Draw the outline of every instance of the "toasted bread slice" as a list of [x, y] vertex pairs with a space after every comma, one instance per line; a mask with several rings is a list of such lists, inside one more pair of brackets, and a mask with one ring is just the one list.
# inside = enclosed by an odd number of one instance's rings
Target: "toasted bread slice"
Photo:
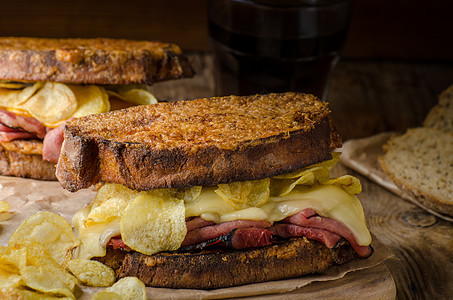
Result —
[[17, 140], [13, 141], [0, 143], [0, 175], [23, 177], [44, 180], [56, 180], [55, 171], [55, 164], [51, 162], [42, 160], [42, 142], [35, 140]]
[[332, 128], [328, 104], [311, 95], [296, 93], [282, 93], [244, 97], [230, 96], [134, 107], [99, 115], [93, 115], [69, 121], [65, 128], [65, 139], [57, 168], [57, 176], [64, 188], [73, 191], [88, 187], [100, 181], [119, 183], [136, 190], [185, 187], [199, 185], [208, 186], [229, 182], [260, 179], [292, 171], [331, 158], [331, 151], [342, 144], [337, 132]]
[[121, 250], [108, 249], [107, 256], [95, 259], [115, 269], [119, 278], [130, 276], [138, 277], [145, 285], [155, 287], [205, 289], [221, 288], [297, 277], [308, 274], [325, 272], [328, 267], [348, 262], [355, 258], [354, 251], [347, 242], [332, 249], [327, 248], [324, 244], [304, 238], [294, 238], [279, 244], [258, 248], [229, 251], [205, 251], [192, 253], [188, 252], [166, 252], [148, 256], [134, 251], [127, 253]]
[[453, 133], [453, 84], [447, 90], [443, 91], [439, 97], [439, 103], [431, 109], [424, 121], [423, 126], [433, 128], [443, 131]]
[[440, 213], [447, 214], [453, 216], [453, 134], [443, 132], [435, 129], [423, 127], [409, 129], [404, 135], [391, 138], [384, 147], [386, 154], [378, 159], [383, 169], [392, 179], [398, 186], [409, 192], [424, 205]]
[[150, 84], [154, 82], [184, 77], [193, 75], [193, 71], [189, 65], [186, 58], [181, 55], [181, 49], [175, 44], [152, 41], [139, 41], [108, 39], [55, 39], [12, 37], [0, 37], [0, 79], [4, 80], [29, 81], [50, 81], [83, 84]]

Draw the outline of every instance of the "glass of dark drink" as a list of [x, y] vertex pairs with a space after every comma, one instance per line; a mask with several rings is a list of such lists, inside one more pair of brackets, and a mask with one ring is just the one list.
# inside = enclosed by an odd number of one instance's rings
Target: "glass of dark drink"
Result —
[[248, 95], [258, 93], [281, 92], [294, 91], [314, 94], [322, 99], [326, 98], [330, 76], [333, 68], [338, 60], [346, 38], [349, 23], [352, 0], [208, 0], [209, 33], [215, 59], [216, 95]]

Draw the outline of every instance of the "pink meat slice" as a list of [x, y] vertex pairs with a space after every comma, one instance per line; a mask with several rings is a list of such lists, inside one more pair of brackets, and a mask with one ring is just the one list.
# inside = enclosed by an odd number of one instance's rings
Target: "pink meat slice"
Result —
[[5, 126], [13, 129], [17, 129], [23, 131], [33, 134], [39, 139], [43, 139], [46, 134], [47, 129], [43, 124], [34, 118], [30, 117], [18, 116], [13, 113], [3, 109], [0, 109], [0, 123]]
[[232, 231], [233, 229], [240, 228], [254, 227], [255, 228], [268, 228], [272, 225], [267, 221], [241, 220], [237, 220], [235, 221], [227, 222], [209, 226], [207, 226], [188, 231], [184, 240], [182, 243], [182, 246], [188, 246], [193, 245], [222, 236], [226, 235]]
[[66, 122], [65, 122], [59, 126], [48, 131], [44, 138], [43, 143], [43, 154], [42, 152], [43, 159], [57, 164], [61, 149], [64, 139], [64, 127]]
[[235, 249], [244, 249], [248, 248], [261, 247], [273, 244], [272, 235], [273, 237], [273, 232], [267, 229], [263, 228], [250, 227], [248, 228], [239, 228], [234, 231], [230, 239], [231, 247]]
[[306, 209], [296, 214], [286, 218], [281, 222], [296, 225], [304, 227], [316, 228], [326, 230], [333, 233], [345, 238], [349, 242], [356, 252], [360, 257], [368, 257], [372, 252], [372, 248], [369, 246], [359, 246], [355, 237], [351, 231], [344, 225], [340, 222], [336, 220], [329, 218], [319, 216], [313, 209]]
[[276, 223], [272, 228], [274, 234], [283, 238], [304, 237], [321, 242], [329, 248], [334, 247], [341, 240], [341, 236], [335, 233], [322, 229], [302, 226], [290, 224], [280, 223]]
[[19, 129], [16, 129], [5, 126], [0, 123], [0, 142], [7, 142], [18, 139], [26, 139], [37, 138], [34, 134], [23, 131]]

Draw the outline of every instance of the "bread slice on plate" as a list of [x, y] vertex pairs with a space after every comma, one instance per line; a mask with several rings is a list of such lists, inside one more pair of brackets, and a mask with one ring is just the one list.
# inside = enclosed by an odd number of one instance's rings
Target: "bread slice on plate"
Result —
[[378, 158], [383, 169], [392, 179], [398, 186], [409, 192], [427, 207], [441, 213], [453, 216], [453, 134], [440, 131], [436, 129], [423, 127], [409, 129], [405, 134], [391, 138], [384, 147], [386, 154]]
[[439, 95], [439, 103], [431, 109], [424, 121], [423, 125], [426, 127], [434, 128], [439, 130], [449, 132], [453, 132], [453, 85]]

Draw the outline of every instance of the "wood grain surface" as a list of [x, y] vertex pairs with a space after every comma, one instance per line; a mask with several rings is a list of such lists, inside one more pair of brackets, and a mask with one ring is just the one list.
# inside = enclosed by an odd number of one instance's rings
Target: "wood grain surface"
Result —
[[[437, 95], [453, 83], [453, 64], [382, 61], [373, 61], [343, 60], [338, 65], [333, 75], [329, 98], [337, 126], [344, 139], [348, 139], [369, 136], [384, 131], [397, 130], [402, 131], [409, 127], [420, 125], [428, 110], [437, 103]], [[394, 253], [397, 259], [385, 263], [395, 281], [398, 299], [444, 299], [453, 298], [453, 223], [440, 220], [414, 205], [398, 197], [366, 178], [339, 164], [334, 170], [334, 175], [353, 174], [361, 179], [363, 190], [359, 197], [363, 205], [370, 230], [376, 237]], [[189, 99], [213, 96], [214, 83], [212, 72], [212, 57], [208, 54], [194, 54], [189, 55], [197, 72], [194, 78], [160, 84], [154, 87], [156, 96], [167, 99]], [[297, 295], [288, 295], [288, 299], [296, 299]], [[377, 298], [370, 295], [364, 295], [364, 298]], [[325, 293], [325, 298], [336, 298]], [[375, 276], [380, 276], [378, 271]]]

